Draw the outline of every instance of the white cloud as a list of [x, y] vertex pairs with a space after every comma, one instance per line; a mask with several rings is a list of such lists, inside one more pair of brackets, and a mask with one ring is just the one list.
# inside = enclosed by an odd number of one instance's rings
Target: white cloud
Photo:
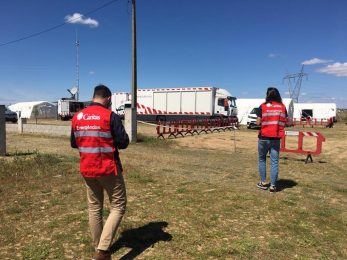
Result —
[[347, 62], [343, 63], [337, 62], [336, 63], [329, 65], [328, 65], [325, 67], [317, 70], [318, 72], [335, 75], [335, 76], [340, 77], [347, 77]]
[[97, 20], [92, 19], [88, 17], [89, 18], [84, 17], [82, 14], [78, 13], [74, 13], [73, 15], [69, 15], [65, 16], [65, 21], [68, 23], [75, 24], [79, 24], [88, 25], [93, 28], [98, 27], [99, 23]]
[[276, 53], [270, 53], [268, 56], [268, 58], [275, 58], [280, 56], [280, 54]]
[[95, 71], [89, 71], [90, 76], [91, 75], [94, 75], [95, 73]]
[[302, 65], [308, 65], [323, 64], [331, 62], [333, 62], [333, 60], [325, 60], [317, 58], [312, 58], [314, 59], [307, 60], [302, 62]]
[[301, 94], [302, 96], [306, 96], [308, 94], [306, 92], [302, 92]]

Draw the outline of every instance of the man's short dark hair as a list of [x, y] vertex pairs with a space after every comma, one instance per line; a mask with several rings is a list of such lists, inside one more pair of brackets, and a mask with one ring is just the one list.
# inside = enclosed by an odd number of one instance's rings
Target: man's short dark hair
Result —
[[100, 84], [101, 85], [97, 85], [94, 90], [93, 98], [99, 97], [100, 98], [107, 98], [112, 96], [112, 94], [110, 90], [107, 86]]

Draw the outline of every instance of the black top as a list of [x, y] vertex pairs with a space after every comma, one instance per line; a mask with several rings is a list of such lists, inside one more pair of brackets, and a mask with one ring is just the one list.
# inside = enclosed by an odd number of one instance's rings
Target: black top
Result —
[[[110, 118], [110, 128], [113, 140], [114, 146], [118, 148], [119, 149], [126, 149], [129, 143], [129, 138], [125, 130], [121, 120], [119, 116], [113, 112], [112, 111]], [[78, 148], [74, 134], [73, 129], [71, 130], [70, 143], [72, 148]], [[117, 153], [116, 151], [114, 157], [117, 162], [121, 163], [120, 160], [118, 151]], [[90, 106], [102, 106], [103, 108], [103, 105], [99, 103], [92, 102]]]
[[[259, 131], [258, 139], [259, 137], [259, 139], [268, 140], [278, 140], [282, 138], [272, 137], [267, 137], [261, 136], [261, 131]], [[262, 105], [260, 105], [258, 110], [256, 112], [257, 117], [262, 118]], [[288, 116], [287, 109], [285, 107], [285, 112], [287, 118]]]

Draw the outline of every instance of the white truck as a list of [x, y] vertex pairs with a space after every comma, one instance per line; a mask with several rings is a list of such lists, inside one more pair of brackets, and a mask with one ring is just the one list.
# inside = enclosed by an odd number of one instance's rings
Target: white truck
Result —
[[[158, 121], [192, 119], [221, 117], [237, 117], [236, 98], [232, 96], [227, 90], [221, 88], [209, 87], [194, 87], [192, 88], [169, 88], [147, 89], [138, 89], [137, 94], [137, 116], [139, 120], [148, 121]], [[122, 92], [120, 93], [112, 93], [112, 110], [120, 115], [124, 115], [124, 106], [131, 103], [131, 94]]]
[[71, 119], [75, 113], [80, 111], [81, 110], [85, 107], [84, 102], [80, 102], [75, 100], [67, 99], [60, 99], [62, 100], [58, 100], [58, 117], [63, 121]]
[[305, 118], [324, 119], [328, 119], [333, 118], [334, 122], [336, 121], [336, 103], [294, 103], [294, 117], [297, 121], [301, 118]]

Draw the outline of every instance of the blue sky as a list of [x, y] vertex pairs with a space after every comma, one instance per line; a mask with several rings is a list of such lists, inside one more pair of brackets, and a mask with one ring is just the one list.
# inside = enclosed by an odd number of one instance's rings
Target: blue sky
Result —
[[[214, 86], [225, 88], [238, 98], [262, 98], [267, 86], [278, 86], [283, 97], [287, 97], [288, 88], [282, 79], [287, 73], [298, 73], [304, 61], [308, 80], [303, 79], [300, 102], [335, 102], [340, 107], [347, 107], [347, 1], [340, 0], [143, 0], [137, 0], [138, 60], [138, 88]], [[0, 19], [0, 45], [63, 23], [68, 16], [80, 18], [57, 29], [29, 39], [6, 45], [0, 46], [0, 103], [8, 104], [23, 101], [45, 100], [54, 101], [69, 95], [66, 89], [76, 85], [75, 62], [75, 30], [78, 30], [80, 42], [80, 96], [82, 100], [90, 100], [94, 85], [101, 83], [108, 85], [112, 91], [131, 91], [131, 6], [127, 0], [119, 0], [98, 11], [81, 17], [76, 14], [84, 14], [101, 6], [111, 0], [1, 0]]]

